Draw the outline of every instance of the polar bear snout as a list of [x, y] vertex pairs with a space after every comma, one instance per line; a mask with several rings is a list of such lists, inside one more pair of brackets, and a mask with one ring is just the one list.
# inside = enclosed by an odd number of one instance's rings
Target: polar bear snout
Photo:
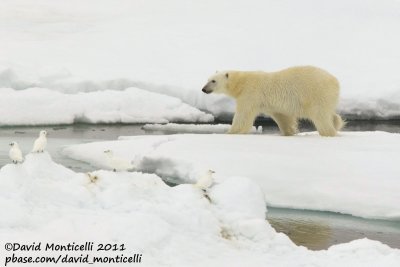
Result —
[[207, 93], [205, 94], [209, 94], [213, 92], [213, 90], [209, 88], [209, 84], [205, 85], [202, 89], [202, 92]]
[[204, 93], [208, 94], [212, 93], [212, 91], [207, 89], [205, 86], [202, 90]]

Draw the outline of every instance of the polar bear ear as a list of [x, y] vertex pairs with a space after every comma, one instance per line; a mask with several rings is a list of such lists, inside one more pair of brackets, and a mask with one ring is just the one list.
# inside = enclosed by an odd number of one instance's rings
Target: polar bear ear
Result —
[[225, 76], [227, 79], [229, 77], [229, 73], [226, 73]]

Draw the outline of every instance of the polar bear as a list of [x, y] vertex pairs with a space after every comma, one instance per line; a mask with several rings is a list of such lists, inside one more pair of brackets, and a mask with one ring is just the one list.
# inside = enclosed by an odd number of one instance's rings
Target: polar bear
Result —
[[344, 121], [335, 111], [338, 102], [339, 94], [339, 84], [337, 79], [327, 72], [319, 68], [311, 66], [297, 66], [274, 72], [250, 71], [228, 71], [218, 72], [214, 75], [210, 77], [207, 83], [202, 90], [205, 94], [216, 93], [222, 93], [232, 97], [236, 100], [236, 111], [234, 116], [232, 125], [228, 133], [235, 134], [241, 134], [248, 133], [253, 125], [255, 119], [259, 114], [263, 114], [271, 116], [278, 126], [282, 135], [289, 136], [294, 135], [297, 131], [297, 121], [301, 118], [311, 120], [314, 124], [321, 136], [335, 136], [337, 132], [344, 126]]

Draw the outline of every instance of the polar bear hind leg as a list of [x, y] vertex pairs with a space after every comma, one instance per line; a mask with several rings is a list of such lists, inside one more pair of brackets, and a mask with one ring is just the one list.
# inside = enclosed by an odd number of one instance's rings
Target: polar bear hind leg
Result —
[[331, 113], [327, 115], [325, 114], [318, 114], [316, 117], [310, 118], [314, 124], [317, 130], [321, 136], [327, 136], [331, 137], [336, 135], [337, 132], [335, 126], [334, 122], [334, 118]]
[[297, 133], [298, 132], [297, 123], [297, 118], [279, 113], [275, 113], [271, 115], [272, 119], [276, 122], [279, 128], [282, 135], [287, 136], [291, 136]]

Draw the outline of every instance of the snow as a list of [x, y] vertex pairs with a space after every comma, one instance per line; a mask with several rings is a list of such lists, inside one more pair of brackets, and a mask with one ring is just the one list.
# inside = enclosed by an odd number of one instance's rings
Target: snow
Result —
[[[145, 124], [142, 128], [147, 131], [158, 131], [169, 132], [190, 133], [204, 133], [202, 134], [209, 133], [227, 133], [231, 126], [230, 124], [185, 124], [170, 123], [166, 124]], [[253, 126], [250, 133], [262, 133], [262, 126], [257, 127], [257, 128]]]
[[216, 204], [220, 208], [226, 211], [229, 211], [228, 215], [230, 216], [229, 221], [234, 222], [238, 220], [238, 219], [247, 217], [248, 219], [259, 218], [265, 218], [266, 214], [264, 195], [259, 186], [247, 178], [239, 177], [234, 177], [229, 179], [228, 179], [221, 184], [217, 184], [211, 188], [210, 196], [212, 199], [212, 203]]
[[191, 122], [212, 122], [214, 117], [184, 103], [177, 98], [150, 92], [136, 88], [128, 88], [122, 91], [114, 91], [110, 90], [73, 94], [68, 94], [41, 88], [31, 88], [24, 90], [2, 89], [1, 93], [0, 104], [1, 108], [4, 112], [0, 112], [0, 125], [32, 125], [55, 124], [69, 124], [81, 122], [92, 123], [144, 123], [148, 122], [159, 123], [166, 123], [170, 121]]
[[[252, 180], [242, 177], [229, 177], [213, 187], [209, 194], [211, 201], [204, 197], [202, 191], [189, 184], [184, 184], [169, 188], [157, 175], [137, 172], [111, 172], [102, 170], [91, 172], [98, 177], [95, 183], [91, 183], [88, 175], [74, 172], [53, 162], [49, 154], [45, 152], [40, 154], [28, 154], [24, 163], [19, 165], [9, 164], [0, 169], [0, 206], [4, 216], [0, 216], [0, 244], [3, 248], [6, 242], [20, 242], [26, 244], [37, 242], [54, 242], [58, 244], [81, 243], [88, 241], [123, 244], [128, 249], [122, 254], [142, 253], [142, 266], [258, 266], [266, 264], [276, 266], [397, 266], [400, 261], [400, 250], [391, 248], [376, 241], [366, 239], [358, 240], [345, 244], [333, 246], [327, 250], [312, 251], [296, 246], [284, 235], [276, 232], [265, 220], [266, 210], [262, 190]], [[88, 252], [89, 256], [115, 256], [120, 253], [110, 253]], [[25, 256], [38, 256], [37, 252], [13, 252]], [[2, 263], [11, 252], [4, 252], [0, 256]], [[47, 251], [44, 256], [56, 256], [60, 253]], [[80, 256], [81, 252], [67, 252], [71, 256]], [[76, 266], [86, 266], [86, 264], [76, 264]]]
[[[207, 96], [200, 91], [209, 76], [217, 70], [229, 69], [274, 71], [296, 65], [314, 65], [325, 69], [338, 77], [342, 87], [339, 111], [349, 117], [389, 119], [400, 117], [400, 79], [398, 72], [400, 65], [400, 36], [395, 32], [400, 32], [400, 2], [395, 0], [374, 1], [344, 0], [330, 2], [309, 0], [300, 1], [244, 0], [195, 1], [171, 0], [166, 4], [161, 0], [140, 1], [118, 0], [117, 4], [111, 0], [67, 1], [38, 0], [33, 3], [28, 0], [5, 0], [0, 2], [0, 87], [18, 89], [39, 87], [57, 91], [72, 93], [107, 90], [122, 90], [133, 87], [179, 98], [185, 103], [221, 118], [231, 117], [235, 107], [231, 99], [220, 96]], [[48, 105], [49, 121], [58, 113], [61, 120], [71, 121], [71, 116], [64, 118], [57, 105]], [[114, 120], [114, 115], [104, 121]], [[95, 97], [88, 100], [96, 102]]]
[[[339, 79], [342, 89], [338, 111], [350, 119], [400, 119], [400, 36], [393, 33], [400, 32], [400, 4], [399, 0], [280, 1], [266, 0], [171, 1], [89, 0], [54, 1], [50, 0], [1, 0], [0, 8], [0, 125], [27, 125], [93, 123], [153, 123], [144, 129], [204, 133], [224, 133], [230, 125], [197, 125], [219, 119], [231, 119], [235, 106], [233, 100], [223, 96], [202, 94], [201, 89], [209, 76], [217, 70], [229, 69], [274, 71], [295, 65], [314, 65], [326, 69]], [[67, 146], [62, 152], [72, 158], [88, 162], [97, 168], [111, 169], [104, 150], [113, 150], [116, 159], [135, 164], [135, 172], [97, 170], [88, 174], [75, 172], [54, 162], [48, 152], [27, 154], [22, 164], [8, 164], [0, 169], [0, 249], [8, 242], [30, 243], [39, 241], [61, 243], [86, 242], [126, 244], [124, 254], [143, 253], [143, 266], [400, 266], [400, 251], [376, 241], [364, 239], [333, 246], [326, 250], [312, 251], [291, 242], [288, 237], [275, 231], [265, 219], [267, 206], [339, 212], [369, 218], [400, 220], [400, 191], [398, 158], [400, 135], [381, 132], [344, 132], [335, 138], [321, 138], [315, 133], [304, 133], [293, 137], [250, 135], [196, 134], [124, 137], [116, 141]], [[208, 198], [193, 185], [198, 177], [208, 169], [215, 170], [215, 185], [208, 190]], [[167, 186], [160, 177], [183, 183], [174, 187]], [[88, 252], [92, 256], [117, 255], [113, 253]], [[0, 261], [4, 263], [10, 252], [2, 251]], [[193, 123], [181, 127], [173, 122]], [[22, 256], [38, 256], [25, 251]], [[49, 252], [46, 256], [59, 254]]]
[[161, 136], [143, 136], [123, 137], [117, 141], [99, 142], [70, 146], [64, 149], [63, 153], [71, 158], [91, 163], [95, 166], [101, 167], [105, 165], [104, 158], [98, 156], [106, 149], [111, 149], [121, 157], [134, 161], [138, 170], [155, 173], [167, 179], [189, 182], [193, 182], [208, 169], [216, 171], [214, 175], [216, 182], [222, 181], [223, 177], [238, 176], [248, 177], [260, 185], [264, 192], [268, 206], [338, 212], [363, 217], [399, 220], [400, 186], [399, 178], [400, 168], [397, 160], [400, 149], [400, 135], [383, 132], [343, 132], [336, 138], [323, 138], [314, 132], [300, 134], [293, 137], [286, 137], [275, 135], [210, 135], [192, 134]]
[[339, 106], [340, 111], [346, 118], [351, 119], [363, 118], [364, 119], [400, 119], [399, 109], [400, 111], [400, 90], [395, 90], [397, 91], [386, 96], [373, 97], [371, 96], [365, 96], [360, 99], [346, 99], [342, 100]]

